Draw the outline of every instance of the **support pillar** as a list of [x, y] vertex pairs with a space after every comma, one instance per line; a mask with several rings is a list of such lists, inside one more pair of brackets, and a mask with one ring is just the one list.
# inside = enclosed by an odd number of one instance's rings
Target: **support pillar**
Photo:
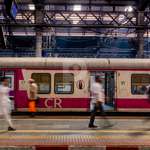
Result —
[[39, 29], [37, 29], [36, 34], [36, 57], [42, 57], [42, 31]]
[[[144, 58], [144, 35], [145, 31], [144, 28], [139, 28], [141, 29], [137, 29], [137, 37], [138, 41], [137, 39], [138, 43], [137, 58]], [[144, 25], [144, 11], [139, 11], [137, 17], [137, 25], [141, 26]]]
[[[42, 57], [42, 32], [43, 34], [42, 26], [38, 26], [36, 29], [36, 57]], [[43, 5], [38, 3], [39, 4], [34, 5], [36, 6], [35, 16], [35, 20], [36, 24], [40, 25], [41, 24], [43, 23], [44, 14], [43, 13], [44, 6]]]

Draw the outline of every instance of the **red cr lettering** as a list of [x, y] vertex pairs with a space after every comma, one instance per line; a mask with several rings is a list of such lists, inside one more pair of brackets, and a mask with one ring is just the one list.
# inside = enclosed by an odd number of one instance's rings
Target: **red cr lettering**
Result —
[[[45, 107], [48, 108], [62, 108], [61, 104], [62, 102], [63, 101], [59, 98], [48, 98], [50, 99], [46, 99], [45, 102]], [[52, 102], [53, 106], [51, 104]]]

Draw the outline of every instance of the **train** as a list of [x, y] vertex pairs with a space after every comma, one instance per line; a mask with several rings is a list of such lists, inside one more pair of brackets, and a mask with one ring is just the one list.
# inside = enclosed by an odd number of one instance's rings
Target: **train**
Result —
[[6, 76], [9, 80], [10, 93], [10, 97], [12, 101], [13, 111], [18, 112], [24, 112], [28, 111], [29, 89], [29, 82], [28, 82], [30, 78], [34, 79], [38, 86], [38, 96], [40, 99], [37, 104], [37, 112], [90, 112], [90, 88], [95, 76], [99, 76], [102, 80], [103, 85], [105, 92], [105, 103], [104, 107], [106, 111], [125, 112], [146, 112], [150, 111], [150, 101], [145, 91], [147, 86], [150, 84], [150, 59], [113, 59], [84, 58], [0, 58], [0, 77]]

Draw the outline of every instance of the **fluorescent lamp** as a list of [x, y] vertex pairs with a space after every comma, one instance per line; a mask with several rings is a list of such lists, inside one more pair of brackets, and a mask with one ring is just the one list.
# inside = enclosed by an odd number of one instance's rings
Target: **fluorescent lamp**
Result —
[[35, 10], [35, 5], [34, 4], [30, 4], [28, 5], [29, 9], [30, 10]]
[[81, 5], [74, 5], [73, 10], [76, 11], [81, 11]]
[[125, 9], [126, 12], [132, 12], [133, 11], [133, 7], [131, 6], [127, 6]]
[[73, 20], [73, 24], [78, 24], [79, 22], [79, 20]]

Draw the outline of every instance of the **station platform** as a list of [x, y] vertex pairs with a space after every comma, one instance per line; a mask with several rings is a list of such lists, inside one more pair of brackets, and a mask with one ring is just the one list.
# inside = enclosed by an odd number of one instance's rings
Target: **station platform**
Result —
[[106, 124], [104, 119], [100, 116], [96, 117], [96, 121], [95, 124], [99, 127], [94, 129], [88, 128], [89, 118], [88, 116], [37, 116], [33, 118], [26, 116], [13, 116], [13, 121], [15, 126], [17, 130], [15, 131], [7, 131], [6, 123], [1, 118], [0, 123], [0, 150], [1, 148], [5, 150], [5, 147], [11, 147], [16, 148], [17, 145], [24, 150], [26, 149], [31, 150], [48, 150], [50, 146], [52, 150], [58, 149], [65, 150], [98, 150], [96, 149], [103, 150], [108, 150], [112, 149], [119, 150], [118, 148], [125, 150], [126, 149], [130, 149], [134, 150], [141, 149], [146, 150], [150, 149], [150, 117], [131, 117], [127, 116], [127, 117], [123, 116], [115, 117], [112, 116], [107, 118], [111, 122], [111, 126]]

